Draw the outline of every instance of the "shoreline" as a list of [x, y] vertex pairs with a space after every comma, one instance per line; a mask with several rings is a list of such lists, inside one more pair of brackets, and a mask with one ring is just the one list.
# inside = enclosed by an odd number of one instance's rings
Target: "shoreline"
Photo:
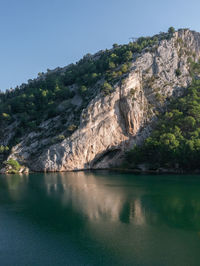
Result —
[[200, 169], [196, 169], [192, 171], [191, 170], [175, 169], [171, 169], [161, 168], [154, 170], [146, 170], [127, 168], [103, 168], [95, 169], [97, 168], [91, 169], [93, 168], [89, 169], [80, 169], [76, 170], [60, 171], [30, 171], [26, 173], [21, 172], [17, 173], [14, 173], [0, 172], [1, 175], [16, 175], [14, 174], [26, 175], [39, 173], [43, 174], [54, 173], [59, 173], [78, 172], [90, 172], [101, 171], [120, 172], [131, 173], [141, 175], [145, 175], [145, 174], [149, 175], [153, 175], [174, 174], [182, 175], [189, 174], [196, 175], [200, 174]]

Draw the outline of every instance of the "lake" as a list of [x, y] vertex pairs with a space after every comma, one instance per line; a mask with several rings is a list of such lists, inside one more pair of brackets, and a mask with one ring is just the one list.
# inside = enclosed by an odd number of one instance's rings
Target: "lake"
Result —
[[0, 265], [5, 266], [25, 266], [88, 265], [141, 265], [156, 266], [169, 265], [186, 266], [200, 265], [200, 176], [184, 175], [135, 175], [131, 173], [123, 173], [102, 171], [88, 172], [32, 174], [25, 176], [16, 175], [0, 176]]

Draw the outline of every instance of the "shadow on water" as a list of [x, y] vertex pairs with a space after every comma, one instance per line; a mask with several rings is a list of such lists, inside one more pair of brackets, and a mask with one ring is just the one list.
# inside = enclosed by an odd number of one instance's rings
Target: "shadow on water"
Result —
[[[134, 265], [171, 265], [198, 265], [197, 261], [200, 260], [200, 256], [198, 250], [200, 242], [200, 180], [198, 176], [163, 176], [123, 174], [113, 172], [101, 171], [97, 172], [58, 173], [48, 174], [35, 174], [27, 176], [12, 175], [0, 178], [0, 215], [2, 210], [13, 219], [20, 218], [26, 224], [36, 229], [37, 234], [45, 234], [56, 243], [60, 243], [54, 249], [64, 248], [62, 255], [62, 263], [58, 258], [55, 265], [61, 265], [65, 259], [64, 250], [72, 246], [81, 257], [77, 262], [70, 258], [70, 265]], [[47, 265], [44, 259], [41, 264], [37, 262], [37, 265]]]

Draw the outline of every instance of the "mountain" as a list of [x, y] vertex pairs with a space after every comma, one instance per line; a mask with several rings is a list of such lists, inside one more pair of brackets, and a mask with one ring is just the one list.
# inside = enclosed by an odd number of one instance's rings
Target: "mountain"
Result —
[[[155, 168], [167, 166], [168, 160], [173, 162], [172, 157], [163, 158], [157, 166], [151, 162], [151, 158], [159, 149], [159, 145], [147, 146], [150, 134], [156, 140], [155, 130], [157, 134], [157, 143], [162, 121], [165, 121], [166, 129], [169, 122], [164, 117], [174, 108], [176, 101], [181, 101], [191, 90], [191, 86], [195, 87], [198, 95], [198, 84], [200, 48], [200, 33], [186, 29], [175, 31], [171, 27], [167, 33], [161, 33], [152, 37], [142, 37], [125, 45], [114, 44], [112, 49], [99, 52], [93, 55], [88, 54], [75, 64], [53, 70], [46, 73], [40, 73], [37, 79], [29, 80], [28, 84], [23, 84], [15, 89], [0, 94], [0, 151], [3, 171], [23, 171], [28, 168], [32, 171], [66, 171], [86, 169], [97, 169], [117, 167], [124, 165], [128, 167], [136, 168], [143, 163], [150, 163]], [[192, 131], [196, 131], [200, 125], [195, 119]], [[179, 124], [188, 122], [180, 120], [177, 126], [181, 131]], [[164, 154], [166, 150], [159, 150], [159, 155]], [[184, 105], [191, 105], [188, 99]], [[187, 140], [191, 140], [192, 136], [188, 135]], [[145, 156], [150, 151], [151, 156]], [[188, 126], [192, 123], [189, 118]], [[191, 114], [187, 114], [187, 116], [195, 117]], [[172, 143], [167, 138], [166, 142]], [[185, 129], [188, 133], [190, 128]], [[170, 133], [166, 131], [161, 134]]]

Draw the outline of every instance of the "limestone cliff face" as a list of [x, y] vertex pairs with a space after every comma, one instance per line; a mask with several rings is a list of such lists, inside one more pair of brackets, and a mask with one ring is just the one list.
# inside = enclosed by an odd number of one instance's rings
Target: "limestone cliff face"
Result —
[[[186, 30], [182, 30], [175, 33], [172, 39], [161, 41], [158, 46], [149, 49], [145, 49], [142, 54], [138, 55], [133, 58], [131, 70], [121, 81], [115, 84], [115, 90], [110, 95], [104, 96], [101, 92], [94, 98], [82, 112], [80, 119], [80, 126], [71, 136], [65, 139], [60, 143], [52, 145], [46, 145], [39, 154], [35, 153], [40, 146], [41, 142], [45, 143], [46, 139], [40, 139], [37, 134], [33, 132], [27, 136], [16, 146], [12, 150], [10, 157], [18, 160], [28, 166], [31, 170], [38, 171], [65, 171], [96, 168], [106, 168], [118, 166], [123, 158], [124, 152], [132, 147], [134, 143], [137, 144], [144, 140], [150, 133], [152, 125], [156, 119], [156, 115], [165, 108], [169, 97], [176, 97], [182, 94], [191, 82], [188, 59], [190, 56], [194, 60], [198, 60], [200, 53], [200, 34]], [[48, 125], [46, 129], [48, 132]]]
[[[142, 92], [140, 90], [140, 80], [138, 74], [132, 73], [127, 80], [127, 83], [123, 86], [117, 86], [115, 91], [112, 95], [105, 97], [98, 95], [82, 113], [80, 127], [71, 137], [65, 140], [60, 144], [54, 145], [52, 146], [40, 156], [39, 161], [41, 162], [39, 165], [40, 169], [44, 169], [47, 171], [62, 171], [78, 169], [101, 168], [109, 167], [121, 154], [125, 150], [129, 147], [131, 136], [135, 136], [144, 121], [144, 116], [145, 98]], [[140, 98], [133, 104], [130, 95], [130, 88], [138, 88], [138, 94], [141, 92]]]

